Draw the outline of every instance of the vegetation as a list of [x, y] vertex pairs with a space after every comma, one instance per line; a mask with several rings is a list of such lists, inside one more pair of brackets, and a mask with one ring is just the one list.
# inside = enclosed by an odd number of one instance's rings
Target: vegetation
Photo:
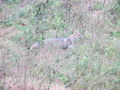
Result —
[[[120, 42], [120, 0], [104, 0], [104, 2], [97, 0], [85, 0], [87, 1], [81, 0], [2, 0], [0, 3], [0, 90], [61, 90], [120, 90], [120, 46], [119, 48]], [[70, 36], [76, 30], [80, 32], [83, 37], [82, 39], [77, 39], [73, 47], [66, 50], [61, 50], [57, 49], [49, 50], [44, 47], [43, 40], [51, 38], [61, 38]], [[30, 48], [35, 42], [40, 42], [40, 47], [36, 49], [31, 50]]]

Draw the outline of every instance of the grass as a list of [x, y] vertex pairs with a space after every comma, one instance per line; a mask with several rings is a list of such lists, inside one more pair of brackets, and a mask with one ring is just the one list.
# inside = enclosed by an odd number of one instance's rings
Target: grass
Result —
[[18, 3], [22, 0], [3, 0], [4, 2], [12, 4], [10, 3]]
[[[109, 18], [109, 8], [117, 11], [116, 16], [119, 17], [119, 13], [118, 11], [119, 7], [110, 7], [106, 9], [101, 1], [97, 6], [92, 0], [87, 2], [78, 0], [68, 2], [64, 2], [53, 0], [43, 2], [39, 1], [35, 3], [25, 4], [22, 8], [20, 7], [23, 1], [17, 3], [17, 8], [15, 3], [20, 0], [9, 0], [12, 2], [12, 8], [6, 8], [7, 12], [13, 10], [7, 15], [5, 14], [6, 17], [1, 25], [0, 40], [0, 83], [0, 88], [7, 90], [11, 88], [10, 90], [48, 90], [46, 89], [53, 90], [104, 90], [110, 90], [108, 89], [119, 90], [120, 88], [120, 59], [119, 61], [120, 55], [120, 50], [119, 46], [120, 42], [119, 23], [119, 19], [116, 20], [117, 23], [113, 23], [111, 18]], [[41, 42], [47, 38], [57, 38], [66, 37], [72, 34], [73, 30], [78, 30], [84, 36], [83, 40], [77, 40], [72, 48], [65, 50], [48, 50], [42, 47], [34, 50], [28, 50], [29, 47], [36, 42]], [[98, 12], [102, 11], [101, 15], [103, 18], [101, 19], [102, 23], [97, 19], [94, 18], [95, 22], [91, 21], [92, 19], [87, 20], [85, 17], [89, 18], [93, 18], [92, 13]], [[93, 3], [91, 7], [96, 7], [94, 8], [98, 10], [90, 11], [86, 5], [90, 3]], [[69, 11], [71, 22], [65, 21], [66, 20], [65, 16]], [[71, 8], [67, 7], [67, 4], [71, 4]], [[63, 5], [66, 5], [63, 12]], [[2, 4], [9, 2], [8, 0]], [[11, 5], [11, 4], [7, 4], [8, 7]], [[1, 8], [2, 12], [5, 10]], [[79, 24], [76, 26], [76, 22]], [[82, 11], [80, 8], [83, 7]], [[111, 25], [107, 24], [110, 23]]]

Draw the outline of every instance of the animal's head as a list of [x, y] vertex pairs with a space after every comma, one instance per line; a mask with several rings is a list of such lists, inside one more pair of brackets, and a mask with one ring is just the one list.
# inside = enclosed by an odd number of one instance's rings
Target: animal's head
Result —
[[73, 36], [74, 34], [76, 38], [77, 37], [81, 36], [80, 32], [78, 31], [74, 31]]
[[79, 38], [81, 36], [80, 32], [76, 31], [74, 31], [74, 33], [68, 37], [75, 39]]

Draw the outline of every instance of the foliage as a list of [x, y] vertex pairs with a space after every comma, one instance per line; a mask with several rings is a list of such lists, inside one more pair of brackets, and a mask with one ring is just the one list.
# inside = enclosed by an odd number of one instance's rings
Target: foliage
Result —
[[[59, 8], [60, 6], [60, 2], [55, 0], [56, 1], [51, 0], [47, 3], [43, 4], [42, 3], [38, 4], [35, 8], [35, 15], [37, 19], [39, 25], [41, 25], [40, 28], [41, 26], [43, 30], [54, 29], [61, 29], [65, 28], [65, 22], [64, 24], [62, 17], [63, 19], [63, 15], [62, 10], [61, 12]], [[57, 8], [54, 8], [55, 7]]]
[[[4, 23], [4, 27], [0, 35], [0, 61], [5, 63], [5, 66], [10, 69], [4, 68], [13, 74], [6, 75], [4, 80], [6, 80], [5, 83], [9, 83], [6, 81], [10, 79], [10, 83], [17, 84], [16, 82], [25, 84], [31, 81], [35, 84], [39, 87], [48, 87], [49, 88], [52, 83], [63, 84], [64, 86], [72, 88], [72, 90], [84, 90], [82, 89], [89, 90], [100, 90], [104, 89], [107, 90], [112, 89], [119, 90], [120, 88], [119, 84], [120, 80], [120, 59], [119, 61], [120, 55], [120, 47], [119, 49], [120, 41], [120, 35], [119, 28], [115, 25], [120, 26], [119, 13], [119, 3], [114, 3], [114, 5], [106, 6], [102, 3], [98, 3], [94, 6], [89, 5], [96, 10], [90, 11], [88, 6], [87, 8], [87, 3], [81, 0], [69, 0], [65, 2], [61, 2], [60, 0], [37, 0], [37, 2], [31, 3], [35, 0], [29, 0], [32, 2], [29, 4], [23, 5], [23, 7], [19, 7], [21, 6], [20, 0], [3, 0], [10, 3], [6, 5], [12, 8], [7, 8], [6, 11], [11, 11], [7, 16], [4, 21], [0, 21], [0, 24]], [[74, 32], [74, 30], [79, 30], [80, 32], [84, 29], [84, 33], [80, 33], [84, 36], [83, 42], [80, 40], [76, 41], [73, 47], [66, 50], [50, 50], [50, 51], [43, 47], [33, 51], [29, 49], [31, 45], [37, 42], [42, 42], [44, 39], [52, 37], [66, 37], [72, 34], [71, 32]], [[66, 9], [70, 4], [71, 8], [69, 11], [70, 19], [71, 22], [66, 22], [65, 19], [66, 14]], [[115, 13], [110, 17], [116, 17], [116, 24], [114, 24], [109, 16], [109, 10], [113, 10]], [[93, 14], [97, 16], [98, 14], [101, 17], [100, 22], [95, 16], [93, 22]], [[106, 21], [111, 24], [116, 27], [110, 27], [110, 25], [106, 24]], [[11, 27], [13, 29], [8, 30], [12, 32], [7, 32], [7, 28], [7, 27]], [[76, 22], [83, 22], [77, 26], [76, 26]], [[93, 2], [92, 0], [88, 0], [87, 2]], [[32, 81], [36, 79], [36, 84]], [[66, 28], [71, 29], [65, 31]], [[16, 81], [13, 79], [17, 77]], [[103, 12], [99, 14], [99, 11]], [[118, 31], [115, 31], [117, 27]], [[83, 7], [83, 9], [80, 8]], [[66, 26], [69, 25], [69, 27]], [[1, 68], [0, 71], [1, 74]], [[5, 36], [4, 34], [5, 31]]]
[[[54, 29], [59, 31], [59, 30], [63, 31], [63, 30], [66, 26], [66, 25], [63, 20], [63, 15], [62, 11], [58, 10], [60, 6], [60, 2], [59, 1], [55, 1], [51, 0], [49, 2], [45, 2], [45, 3], [40, 2], [38, 5], [34, 6], [27, 5], [23, 8], [20, 8], [14, 11], [14, 13], [7, 18], [6, 23], [6, 24], [4, 25], [9, 26], [15, 25], [17, 28], [18, 29], [22, 30], [23, 34], [21, 37], [22, 39], [23, 35], [26, 39], [21, 43], [26, 42], [26, 40], [31, 42], [32, 43], [35, 39], [35, 41], [37, 40], [41, 40], [42, 37], [42, 39], [46, 38], [40, 35], [47, 30], [52, 29]], [[36, 34], [37, 32], [37, 36], [35, 37], [34, 37]], [[34, 29], [31, 28], [34, 27]], [[18, 38], [17, 40], [19, 40]], [[57, 8], [54, 8], [55, 7]]]
[[22, 0], [4, 0], [5, 2], [10, 3], [18, 3]]
[[99, 3], [95, 5], [94, 9], [101, 10], [105, 8], [105, 7], [103, 3]]
[[2, 12], [2, 8], [0, 8], [0, 14]]
[[114, 7], [116, 10], [116, 11], [120, 13], [120, 1], [118, 0], [117, 1], [117, 2], [114, 6]]
[[114, 32], [111, 32], [110, 36], [118, 38], [120, 37], [120, 32], [116, 31], [112, 31]]

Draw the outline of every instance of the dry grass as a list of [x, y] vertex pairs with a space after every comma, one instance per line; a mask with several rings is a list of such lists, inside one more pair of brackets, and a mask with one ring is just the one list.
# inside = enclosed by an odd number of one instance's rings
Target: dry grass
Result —
[[[64, 17], [66, 16], [68, 17], [64, 19], [68, 27], [63, 32], [58, 30], [49, 30], [44, 32], [45, 38], [49, 38], [58, 36], [59, 37], [69, 36], [71, 32], [75, 30], [79, 30], [79, 32], [83, 34], [84, 37], [83, 40], [76, 40], [74, 47], [66, 50], [56, 49], [47, 49], [46, 47], [42, 47], [33, 50], [29, 50], [28, 47], [32, 45], [31, 43], [27, 43], [26, 34], [22, 35], [23, 31], [17, 29], [17, 25], [13, 25], [7, 28], [1, 28], [0, 31], [0, 90], [57, 90], [120, 90], [120, 59], [119, 61], [120, 55], [120, 36], [116, 37], [116, 35], [110, 36], [111, 32], [118, 31], [119, 33], [120, 27], [113, 27], [108, 24], [108, 21], [111, 22], [111, 17], [112, 17], [109, 13], [109, 4], [116, 3], [112, 0], [73, 0], [75, 1], [69, 0], [61, 1], [61, 6], [59, 9], [65, 10], [70, 8], [70, 11], [63, 12]], [[31, 1], [31, 2], [27, 3], [28, 0], [24, 0], [24, 2], [19, 3], [17, 9], [20, 7], [24, 7], [28, 4], [33, 5], [37, 3]], [[6, 17], [13, 13], [7, 14], [10, 10], [7, 8], [0, 16], [0, 18], [6, 19]], [[13, 40], [17, 38], [17, 43]], [[5, 4], [1, 7], [5, 7], [7, 5]], [[39, 36], [38, 33], [33, 36]], [[36, 42], [34, 38], [32, 43]], [[105, 8], [100, 4], [104, 4]], [[20, 36], [19, 37], [14, 36]]]

